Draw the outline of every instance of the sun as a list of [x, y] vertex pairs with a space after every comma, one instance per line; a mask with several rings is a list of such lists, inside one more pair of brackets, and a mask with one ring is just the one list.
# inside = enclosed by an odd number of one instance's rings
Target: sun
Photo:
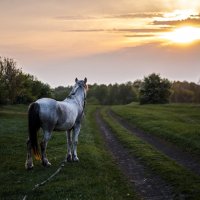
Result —
[[200, 40], [200, 28], [190, 26], [186, 26], [184, 27], [178, 28], [171, 32], [167, 32], [162, 35], [161, 37], [162, 39], [166, 39], [172, 42], [177, 43], [184, 44], [191, 43], [197, 40]]

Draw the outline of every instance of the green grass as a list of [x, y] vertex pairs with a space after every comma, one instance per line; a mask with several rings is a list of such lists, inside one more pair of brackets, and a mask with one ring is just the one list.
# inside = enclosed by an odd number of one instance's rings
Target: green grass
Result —
[[200, 177], [195, 175], [166, 156], [148, 144], [132, 134], [126, 129], [120, 125], [112, 118], [108, 116], [105, 109], [101, 110], [101, 114], [106, 123], [108, 124], [112, 131], [117, 137], [122, 144], [133, 154], [138, 157], [141, 161], [155, 173], [162, 177], [164, 179], [171, 185], [174, 187], [174, 192], [177, 199], [179, 199], [180, 195], [184, 195], [186, 197], [183, 199], [200, 199]]
[[199, 156], [200, 154], [200, 104], [179, 104], [157, 105], [145, 105], [131, 104], [124, 106], [113, 106], [112, 110], [119, 115], [131, 123], [133, 123], [139, 128], [151, 134], [154, 134], [177, 145], [178, 146], [189, 152], [191, 152]]
[[99, 132], [96, 124], [94, 115], [95, 107], [88, 107], [86, 118], [83, 124], [80, 135], [79, 140], [78, 150], [80, 161], [79, 163], [67, 163], [60, 173], [52, 180], [50, 182], [33, 192], [30, 192], [34, 185], [46, 179], [57, 169], [64, 157], [66, 152], [66, 141], [64, 132], [55, 132], [52, 138], [49, 142], [47, 150], [48, 157], [52, 165], [50, 168], [45, 168], [41, 166], [40, 162], [34, 160], [34, 169], [31, 171], [26, 171], [24, 167], [26, 152], [27, 125], [26, 106], [9, 106], [7, 107], [0, 107], [0, 170], [0, 199], [16, 199], [22, 199], [25, 194], [29, 192], [28, 199], [61, 199], [65, 200], [86, 199], [104, 200], [121, 199], [138, 199], [133, 190], [126, 182], [123, 176], [114, 163], [109, 153], [105, 150], [104, 143]]

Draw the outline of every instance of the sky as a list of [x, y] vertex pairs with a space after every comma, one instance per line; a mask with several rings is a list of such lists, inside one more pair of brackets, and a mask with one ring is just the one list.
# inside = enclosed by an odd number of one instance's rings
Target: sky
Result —
[[189, 1], [183, 0], [142, 0], [138, 1], [128, 0], [102, 0], [100, 1], [88, 0], [0, 0], [0, 56], [13, 58], [24, 72], [32, 74], [45, 83], [47, 83], [52, 87], [72, 85], [76, 77], [81, 80], [87, 77], [89, 84], [98, 83], [98, 84], [121, 83], [142, 79], [152, 73], [158, 73], [162, 77], [172, 80], [199, 82], [200, 78], [200, 0], [194, 0]]

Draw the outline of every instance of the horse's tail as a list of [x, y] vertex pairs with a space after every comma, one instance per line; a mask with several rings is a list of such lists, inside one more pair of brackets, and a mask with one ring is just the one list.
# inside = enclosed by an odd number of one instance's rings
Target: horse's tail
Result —
[[38, 138], [37, 133], [40, 128], [41, 122], [40, 124], [39, 111], [40, 109], [39, 104], [34, 102], [34, 103], [31, 104], [28, 111], [28, 122], [29, 134], [29, 138], [33, 152], [34, 156], [35, 156], [36, 160], [41, 160], [41, 157], [38, 146]]

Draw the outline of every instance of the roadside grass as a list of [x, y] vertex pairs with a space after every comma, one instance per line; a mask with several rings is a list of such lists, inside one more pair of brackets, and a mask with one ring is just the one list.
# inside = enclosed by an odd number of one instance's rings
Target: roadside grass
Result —
[[94, 114], [96, 107], [89, 106], [87, 109], [87, 114], [83, 124], [79, 138], [78, 150], [80, 161], [79, 163], [67, 163], [60, 173], [45, 185], [37, 189], [33, 193], [31, 190], [35, 185], [45, 180], [53, 173], [57, 170], [66, 153], [66, 141], [64, 132], [54, 132], [52, 138], [49, 142], [47, 150], [48, 157], [52, 165], [50, 168], [46, 168], [42, 167], [39, 161], [34, 161], [34, 169], [30, 171], [26, 171], [24, 166], [26, 155], [27, 122], [27, 118], [26, 114], [27, 106], [6, 106], [0, 109], [0, 172], [0, 199], [6, 199], [10, 200], [23, 199], [23, 196], [28, 193], [28, 199], [59, 199], [78, 200], [103, 199], [107, 200], [120, 199], [118, 200], [138, 199], [134, 191], [128, 184], [112, 159], [111, 155], [105, 150], [105, 145], [97, 127]]
[[111, 129], [121, 143], [129, 150], [131, 154], [133, 154], [139, 158], [140, 158], [142, 162], [156, 174], [157, 174], [165, 180], [171, 185], [173, 186], [175, 195], [175, 199], [196, 199], [194, 200], [200, 199], [200, 177], [194, 174], [178, 164], [165, 155], [158, 151], [153, 147], [132, 134], [126, 129], [119, 124], [112, 118], [107, 114], [107, 109], [109, 108], [105, 108], [101, 110], [101, 114], [104, 120]]
[[22, 104], [17, 104], [19, 105], [7, 105], [5, 106], [1, 105], [0, 108], [0, 112], [4, 112], [11, 113], [15, 112], [16, 113], [17, 112], [22, 113], [26, 113], [28, 109], [28, 106], [26, 106]]
[[180, 147], [184, 150], [190, 152], [199, 156], [200, 154], [200, 104], [178, 104], [156, 105], [147, 105], [131, 104], [124, 106], [112, 106], [112, 110], [117, 114], [129, 122], [134, 124], [134, 125], [148, 133], [153, 134], [159, 137], [169, 141], [175, 144]]

